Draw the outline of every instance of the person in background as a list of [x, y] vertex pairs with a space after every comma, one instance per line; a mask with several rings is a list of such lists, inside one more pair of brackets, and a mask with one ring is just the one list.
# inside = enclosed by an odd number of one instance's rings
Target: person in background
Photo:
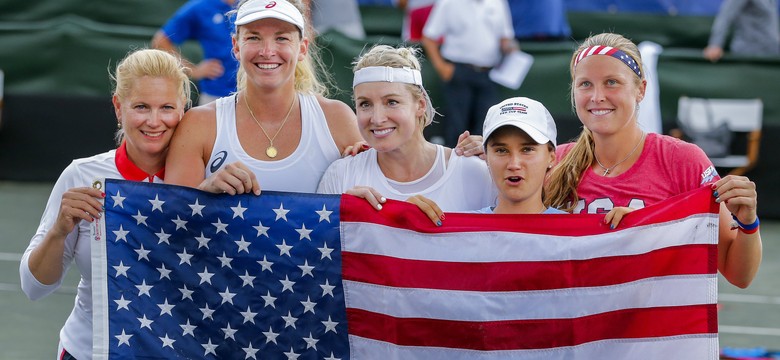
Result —
[[423, 29], [432, 10], [436, 0], [398, 0], [396, 6], [404, 11], [404, 15], [402, 27], [402, 39], [407, 42], [422, 42]]
[[[508, 6], [506, 0], [438, 0], [424, 28], [422, 43], [428, 58], [443, 82], [443, 93], [445, 101], [445, 119], [444, 134], [446, 144], [451, 145], [456, 143], [460, 131], [466, 129], [472, 134], [480, 134], [482, 127], [482, 122], [489, 108], [498, 101], [498, 87], [489, 77], [489, 71], [501, 61], [503, 54], [507, 54], [517, 49]], [[439, 41], [443, 37], [443, 42], [439, 48]]]
[[543, 1], [533, 0], [511, 0], [509, 3], [516, 40], [521, 41], [562, 41], [569, 40], [571, 36], [571, 29], [566, 14], [566, 5], [564, 0], [547, 0]]
[[232, 24], [225, 13], [231, 11], [236, 0], [191, 0], [182, 6], [152, 38], [152, 47], [172, 52], [179, 52], [178, 47], [188, 40], [198, 41], [203, 52], [203, 60], [197, 64], [185, 62], [193, 79], [198, 81], [199, 99], [199, 104], [205, 104], [236, 91], [236, 75], [238, 64], [231, 51], [231, 40]]
[[[637, 121], [637, 109], [645, 94], [646, 82], [642, 70], [642, 60], [635, 44], [619, 34], [605, 33], [590, 36], [575, 51], [570, 62], [572, 103], [584, 128], [576, 142], [560, 145], [557, 150], [559, 163], [553, 170], [545, 190], [552, 206], [576, 213], [606, 213], [617, 207], [636, 209], [655, 204], [673, 196], [705, 186], [711, 187], [715, 201], [721, 204], [718, 249], [718, 269], [729, 282], [739, 287], [747, 287], [756, 275], [761, 261], [762, 245], [757, 214], [757, 195], [754, 183], [744, 176], [730, 176], [720, 179], [715, 168], [700, 148], [672, 137], [643, 131]], [[616, 227], [614, 220], [606, 216], [605, 221]]]
[[304, 5], [309, 11], [308, 17], [311, 21], [311, 25], [318, 34], [324, 33], [332, 29], [337, 31], [350, 38], [358, 40], [363, 40], [366, 36], [360, 11], [357, 0], [304, 0]]
[[776, 56], [780, 54], [780, 22], [778, 12], [778, 0], [724, 0], [713, 24], [708, 45], [703, 51], [703, 56], [712, 62], [716, 62], [723, 56], [726, 40], [730, 31], [732, 35], [729, 48], [732, 53], [750, 56]]
[[362, 141], [356, 125], [355, 115], [345, 103], [325, 98], [326, 89], [317, 76], [317, 56], [307, 36], [302, 4], [298, 1], [274, 0], [244, 0], [237, 5], [233, 43], [233, 53], [240, 63], [237, 93], [189, 110], [172, 142], [168, 158], [167, 183], [184, 185], [215, 193], [239, 194], [252, 192], [259, 195], [261, 187], [268, 190], [315, 193], [320, 178], [330, 163], [359, 147], [353, 145]]
[[92, 335], [91, 230], [91, 223], [103, 214], [102, 198], [107, 195], [92, 185], [95, 180], [101, 178], [113, 178], [136, 181], [162, 182], [165, 171], [165, 158], [171, 138], [189, 103], [190, 85], [186, 69], [178, 57], [160, 50], [142, 49], [130, 53], [119, 63], [113, 76], [115, 87], [112, 100], [119, 129], [117, 133], [118, 149], [86, 158], [74, 160], [62, 173], [53, 188], [39, 226], [23, 256], [20, 265], [21, 287], [32, 301], [47, 296], [59, 288], [68, 270], [74, 263], [81, 274], [73, 310], [61, 330], [57, 359], [64, 360], [76, 359], [83, 360], [92, 359]]
[[[475, 210], [494, 204], [495, 194], [485, 163], [478, 158], [457, 156], [453, 149], [431, 143], [424, 138], [422, 129], [431, 124], [435, 113], [429, 97], [422, 83], [421, 67], [414, 48], [401, 47], [395, 48], [385, 45], [376, 45], [356, 60], [354, 67], [353, 92], [360, 133], [372, 148], [353, 157], [346, 157], [335, 161], [327, 170], [319, 182], [318, 193], [337, 194], [346, 193], [365, 198], [379, 211], [386, 199], [405, 200], [411, 197], [422, 196], [432, 199], [447, 211], [462, 211]], [[442, 218], [438, 218], [434, 222], [440, 224]]]

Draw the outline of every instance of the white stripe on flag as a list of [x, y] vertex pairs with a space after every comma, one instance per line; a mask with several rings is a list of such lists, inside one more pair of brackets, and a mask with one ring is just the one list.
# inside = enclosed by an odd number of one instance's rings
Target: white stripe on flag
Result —
[[355, 359], [436, 359], [459, 360], [502, 360], [514, 358], [521, 358], [525, 360], [543, 360], [560, 359], [573, 360], [614, 359], [615, 354], [632, 354], [631, 360], [663, 360], [717, 359], [718, 340], [716, 334], [653, 338], [649, 339], [629, 339], [597, 341], [575, 346], [536, 350], [480, 351], [458, 349], [400, 346], [393, 344], [350, 335], [351, 357]]
[[[693, 215], [682, 220], [655, 225], [636, 227], [604, 234], [577, 237], [498, 232], [467, 232], [434, 234], [420, 233], [411, 230], [396, 228], [375, 224], [342, 222], [342, 237], [343, 251], [396, 257], [406, 259], [461, 262], [487, 262], [575, 260], [590, 259], [599, 257], [643, 254], [659, 249], [681, 245], [681, 239], [686, 239], [688, 244], [708, 244], [709, 236], [702, 236], [703, 232], [713, 231], [710, 225], [717, 224], [717, 216], [710, 214]], [[454, 245], [470, 249], [468, 251], [441, 251]], [[559, 251], [568, 248], [566, 252]]]
[[374, 285], [351, 281], [344, 281], [344, 287], [351, 307], [401, 318], [427, 318], [447, 320], [482, 321], [573, 318], [628, 308], [642, 308], [710, 304], [717, 303], [717, 294], [711, 289], [716, 289], [717, 277], [713, 275], [675, 276], [650, 279], [612, 286], [562, 289], [551, 291], [499, 292], [481, 292], [423, 289], [408, 289]]

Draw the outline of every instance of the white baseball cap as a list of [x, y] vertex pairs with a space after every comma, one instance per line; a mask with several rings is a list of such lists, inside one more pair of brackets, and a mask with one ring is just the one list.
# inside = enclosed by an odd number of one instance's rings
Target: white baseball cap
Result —
[[483, 126], [483, 146], [487, 145], [487, 141], [492, 133], [500, 127], [509, 125], [514, 126], [524, 131], [535, 141], [540, 144], [545, 144], [549, 142], [556, 146], [557, 129], [553, 118], [544, 105], [537, 101], [524, 97], [513, 97], [505, 100], [491, 107], [487, 113]]
[[292, 24], [299, 28], [302, 35], [304, 34], [305, 23], [302, 13], [293, 5], [285, 0], [249, 0], [240, 6], [237, 11], [236, 19], [234, 23], [236, 26], [243, 25], [259, 20], [267, 18], [275, 18]]

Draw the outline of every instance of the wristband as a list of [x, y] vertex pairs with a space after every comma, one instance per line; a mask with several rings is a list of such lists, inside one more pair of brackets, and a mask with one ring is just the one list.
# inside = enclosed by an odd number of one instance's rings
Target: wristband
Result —
[[733, 214], [732, 215], [733, 220], [737, 223], [738, 227], [738, 229], [744, 233], [749, 234], [756, 233], [759, 227], [760, 223], [758, 216], [755, 220], [752, 224], [745, 224], [739, 221], [737, 217]]

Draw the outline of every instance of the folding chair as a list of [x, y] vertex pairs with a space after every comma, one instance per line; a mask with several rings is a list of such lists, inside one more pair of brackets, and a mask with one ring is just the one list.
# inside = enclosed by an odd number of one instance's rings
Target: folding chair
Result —
[[[731, 168], [730, 175], [743, 175], [757, 164], [762, 127], [763, 105], [761, 99], [718, 99], [692, 98], [684, 96], [679, 99], [677, 120], [684, 134], [705, 151], [714, 165], [719, 168]], [[746, 150], [732, 153], [734, 135], [741, 133], [747, 134]]]

